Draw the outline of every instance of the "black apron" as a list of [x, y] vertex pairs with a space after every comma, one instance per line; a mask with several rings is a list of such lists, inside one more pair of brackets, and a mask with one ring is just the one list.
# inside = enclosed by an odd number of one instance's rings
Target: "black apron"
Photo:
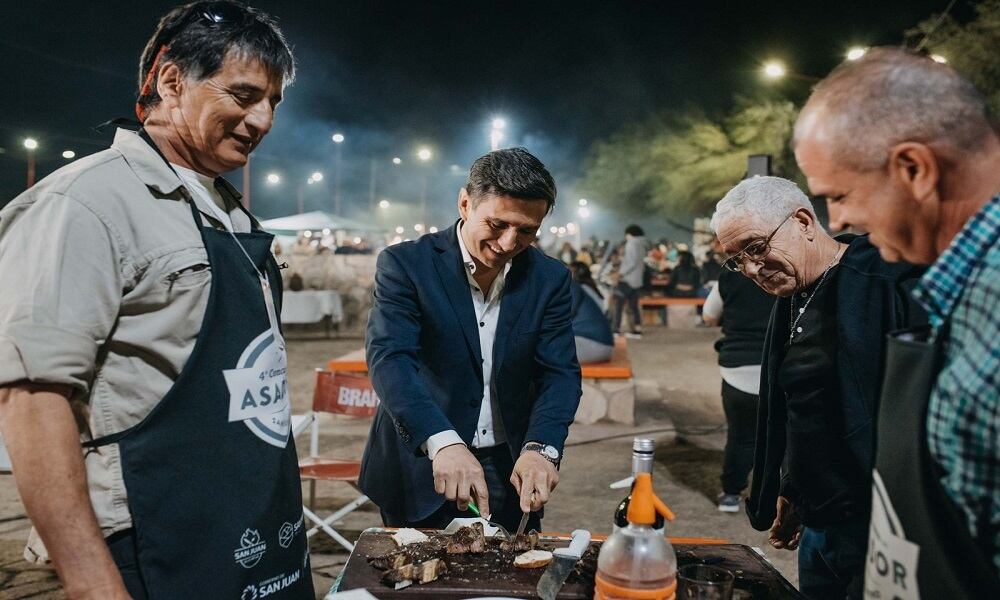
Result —
[[883, 600], [1000, 598], [1000, 586], [990, 557], [986, 557], [970, 535], [966, 519], [940, 484], [940, 469], [930, 455], [927, 439], [926, 419], [930, 395], [942, 365], [947, 328], [938, 331], [935, 341], [929, 341], [930, 328], [926, 326], [891, 334], [887, 346], [886, 370], [878, 418], [878, 432], [873, 487], [872, 512], [865, 580], [865, 598]]
[[[255, 220], [252, 233], [232, 233], [204, 226], [201, 215], [189, 197], [193, 216], [201, 233], [211, 269], [210, 296], [194, 349], [171, 389], [144, 420], [128, 430], [90, 442], [87, 447], [119, 444], [124, 481], [135, 532], [139, 569], [150, 599], [209, 598], [215, 600], [314, 599], [296, 452], [291, 434], [284, 345], [276, 317], [281, 295], [281, 276], [269, 248], [274, 237], [259, 230]], [[262, 273], [272, 285], [264, 292]]]

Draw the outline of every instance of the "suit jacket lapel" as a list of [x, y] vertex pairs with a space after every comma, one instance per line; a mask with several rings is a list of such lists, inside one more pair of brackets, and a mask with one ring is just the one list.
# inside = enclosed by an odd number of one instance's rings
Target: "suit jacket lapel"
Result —
[[496, 371], [502, 363], [510, 336], [526, 303], [528, 294], [527, 275], [527, 264], [530, 259], [526, 250], [514, 260], [506, 277], [502, 296], [494, 346], [493, 370]]
[[435, 266], [448, 298], [476, 364], [480, 368], [476, 371], [482, 378], [482, 358], [474, 308], [468, 281], [457, 240], [456, 225], [440, 233], [435, 245], [438, 251], [436, 255]]

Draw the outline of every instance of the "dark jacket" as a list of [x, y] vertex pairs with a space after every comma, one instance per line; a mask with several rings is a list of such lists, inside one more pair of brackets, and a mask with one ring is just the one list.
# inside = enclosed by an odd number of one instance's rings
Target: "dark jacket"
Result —
[[589, 296], [580, 283], [572, 281], [572, 293], [573, 297], [572, 304], [572, 323], [575, 336], [585, 338], [603, 344], [614, 345], [613, 333], [610, 324], [601, 307]]
[[[858, 491], [858, 497], [870, 498], [870, 473], [873, 465], [874, 423], [882, 378], [886, 336], [890, 331], [914, 325], [924, 316], [908, 298], [907, 288], [924, 270], [906, 263], [887, 263], [880, 258], [878, 250], [863, 236], [843, 235], [837, 239], [850, 244], [841, 260], [836, 281], [838, 338], [837, 347], [838, 379], [846, 444], [852, 460], [865, 475], [859, 479], [868, 482], [866, 488]], [[778, 298], [773, 309], [764, 346], [753, 477], [747, 511], [752, 527], [762, 531], [771, 527], [776, 514], [776, 500], [779, 495], [786, 495], [795, 501], [795, 490], [787, 489], [782, 466], [785, 456], [787, 418], [784, 392], [778, 384], [777, 374], [782, 362], [789, 333], [789, 314], [790, 298]]]
[[718, 277], [719, 292], [723, 302], [722, 326], [721, 330], [723, 337], [715, 343], [715, 347], [719, 354], [719, 366], [724, 367], [736, 367], [761, 364], [765, 337], [772, 309], [775, 303], [775, 297], [765, 292], [752, 280], [740, 273], [723, 269]]
[[[483, 397], [482, 359], [476, 317], [455, 226], [438, 233], [425, 235], [416, 241], [389, 246], [377, 258], [374, 299], [366, 334], [366, 357], [372, 384], [382, 401], [371, 428], [359, 479], [360, 489], [387, 512], [415, 521], [428, 517], [444, 503], [444, 496], [435, 493], [431, 461], [420, 448], [429, 436], [453, 428], [469, 446], [473, 440]], [[492, 391], [512, 455], [517, 455], [525, 441], [537, 441], [556, 447], [561, 452], [581, 395], [581, 379], [571, 321], [572, 298], [570, 272], [563, 264], [530, 247], [513, 259], [504, 287], [494, 345]]]

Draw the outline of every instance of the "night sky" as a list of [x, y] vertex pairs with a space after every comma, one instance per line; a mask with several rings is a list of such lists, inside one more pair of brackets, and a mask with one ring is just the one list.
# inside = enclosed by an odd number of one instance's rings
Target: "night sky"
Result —
[[[300, 75], [278, 111], [274, 128], [253, 157], [252, 210], [266, 218], [294, 213], [297, 187], [316, 169], [326, 174], [322, 183], [305, 189], [306, 209], [331, 209], [334, 131], [343, 132], [343, 197], [349, 215], [367, 214], [371, 163], [376, 162], [377, 199], [389, 198], [395, 207], [417, 202], [425, 175], [435, 223], [446, 224], [454, 212], [454, 197], [470, 162], [489, 149], [490, 118], [501, 115], [508, 123], [504, 145], [524, 145], [550, 166], [560, 187], [560, 201], [567, 207], [586, 191], [574, 189], [591, 143], [655, 111], [699, 107], [711, 111], [724, 110], [735, 95], [782, 94], [800, 102], [809, 85], [791, 79], [776, 90], [766, 90], [757, 73], [762, 60], [783, 58], [793, 71], [821, 77], [840, 61], [848, 45], [899, 44], [904, 31], [948, 5], [947, 0], [913, 0], [882, 2], [639, 2], [493, 2], [259, 1], [251, 4], [277, 16], [296, 53]], [[110, 0], [88, 2], [4, 0], [0, 31], [0, 80], [5, 81], [0, 109], [0, 206], [24, 189], [26, 162], [21, 140], [28, 134], [39, 139], [39, 177], [67, 162], [59, 155], [69, 147], [82, 156], [106, 148], [112, 134], [96, 134], [91, 127], [112, 117], [132, 115], [138, 55], [158, 19], [174, 2]], [[434, 149], [434, 161], [417, 166], [414, 153], [422, 143]], [[284, 179], [278, 187], [263, 184], [267, 172], [279, 172]], [[952, 12], [961, 18], [972, 10], [961, 1]], [[396, 168], [390, 161], [394, 155], [405, 161]]]

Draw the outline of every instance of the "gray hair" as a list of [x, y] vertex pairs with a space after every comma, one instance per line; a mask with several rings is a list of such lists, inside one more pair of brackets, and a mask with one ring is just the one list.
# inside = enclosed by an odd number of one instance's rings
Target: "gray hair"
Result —
[[[951, 67], [914, 52], [898, 48], [884, 47], [870, 50], [860, 60], [844, 62], [816, 86], [802, 113], [817, 111], [824, 124], [823, 130], [829, 134], [835, 159], [840, 163], [862, 171], [880, 168], [886, 163], [888, 148], [905, 141], [946, 145], [960, 152], [976, 152], [991, 135], [996, 135], [996, 125], [985, 98], [974, 86]], [[800, 118], [796, 125], [793, 146], [803, 133], [802, 126], [805, 119]]]
[[760, 218], [767, 224], [778, 225], [780, 221], [801, 208], [808, 210], [815, 217], [815, 213], [809, 199], [794, 182], [779, 177], [767, 176], [756, 176], [742, 181], [734, 187], [717, 203], [715, 212], [711, 218], [710, 227], [717, 234], [722, 224], [734, 219], [744, 218], [752, 215]]

